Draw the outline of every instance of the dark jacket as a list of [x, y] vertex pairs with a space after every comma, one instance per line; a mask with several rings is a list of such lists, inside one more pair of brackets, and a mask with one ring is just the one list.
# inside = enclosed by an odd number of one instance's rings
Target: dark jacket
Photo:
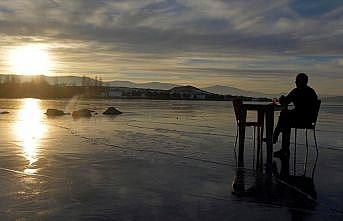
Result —
[[315, 114], [315, 110], [316, 102], [318, 99], [318, 97], [316, 93], [311, 87], [307, 86], [305, 86], [305, 87], [293, 89], [287, 96], [281, 96], [279, 100], [281, 105], [282, 104], [289, 105], [287, 104], [293, 103], [295, 107], [294, 111], [295, 111], [298, 120], [304, 122], [304, 123], [308, 123], [312, 121]]

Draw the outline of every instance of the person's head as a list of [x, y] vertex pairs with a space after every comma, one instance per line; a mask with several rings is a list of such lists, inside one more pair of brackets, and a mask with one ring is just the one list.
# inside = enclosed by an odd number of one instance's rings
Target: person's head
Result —
[[296, 86], [299, 88], [305, 87], [307, 85], [308, 81], [308, 76], [304, 73], [299, 73], [296, 78]]

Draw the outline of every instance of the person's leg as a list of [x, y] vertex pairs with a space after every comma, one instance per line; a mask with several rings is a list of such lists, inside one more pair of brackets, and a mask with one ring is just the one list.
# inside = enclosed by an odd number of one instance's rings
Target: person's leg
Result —
[[[288, 110], [286, 111], [282, 111], [280, 115], [278, 124], [276, 128], [276, 130], [278, 133], [282, 133], [282, 147], [280, 151], [276, 151], [274, 154], [275, 157], [277, 157], [281, 158], [286, 157], [289, 155], [289, 151], [291, 132], [291, 122], [294, 120], [292, 119], [293, 115], [294, 115], [292, 110]], [[277, 136], [275, 139], [277, 140]]]
[[285, 126], [284, 128], [283, 126], [281, 133], [282, 131], [282, 141], [281, 150], [274, 152], [274, 157], [282, 158], [287, 157], [289, 156], [290, 152], [289, 148], [290, 146], [291, 127], [289, 127]]
[[285, 126], [282, 131], [282, 151], [284, 151], [289, 153], [290, 142], [291, 132], [291, 127], [290, 127], [286, 125]]
[[278, 122], [274, 130], [273, 137], [273, 141], [274, 145], [276, 142], [277, 144], [278, 138], [280, 134], [283, 130], [283, 129], [287, 124], [287, 123], [289, 112], [288, 110], [284, 110], [282, 111], [281, 111]]
[[282, 130], [282, 150], [287, 151], [285, 152], [289, 153], [290, 142], [291, 134], [291, 128], [295, 126], [298, 120], [298, 118], [296, 112], [293, 110], [289, 110], [285, 116], [284, 119], [285, 121]]

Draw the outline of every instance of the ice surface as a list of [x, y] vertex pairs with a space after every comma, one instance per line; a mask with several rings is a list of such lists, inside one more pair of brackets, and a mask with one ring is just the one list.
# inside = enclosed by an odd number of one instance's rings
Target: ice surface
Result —
[[[285, 202], [281, 199], [260, 199], [234, 196], [231, 192], [231, 184], [236, 174], [233, 146], [236, 127], [231, 102], [199, 101], [112, 100], [70, 100], [2, 99], [0, 103], [0, 111], [10, 111], [9, 115], [0, 115], [0, 220], [203, 220], [289, 220], [293, 217], [300, 217], [304, 220], [342, 219], [341, 214], [333, 209], [343, 210], [341, 203], [343, 198], [343, 140], [342, 136], [343, 110], [340, 104], [323, 104], [318, 125], [318, 137], [320, 148], [320, 156], [315, 178], [315, 184], [318, 197], [316, 207], [311, 209], [303, 208], [295, 208], [291, 198]], [[70, 115], [50, 118], [43, 114], [49, 108], [56, 108], [68, 112], [83, 108], [94, 110], [100, 114], [91, 118], [73, 120]], [[252, 140], [248, 138], [246, 146], [246, 166], [248, 172], [252, 165]], [[109, 105], [117, 108], [124, 113], [118, 116], [105, 116], [101, 114]], [[298, 166], [300, 171], [302, 167], [303, 149], [300, 144], [298, 151]], [[254, 184], [254, 175], [247, 174], [249, 183]], [[251, 137], [251, 130], [247, 130], [247, 137]], [[299, 142], [304, 143], [300, 134]]]

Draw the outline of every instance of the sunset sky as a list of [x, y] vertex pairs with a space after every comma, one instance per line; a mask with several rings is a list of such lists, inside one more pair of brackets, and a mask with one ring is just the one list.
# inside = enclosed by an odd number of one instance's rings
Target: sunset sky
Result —
[[[25, 72], [18, 64], [25, 63], [25, 56], [30, 57], [25, 67], [36, 63], [41, 66], [32, 68], [30, 74], [101, 76], [103, 80], [127, 80], [137, 82], [157, 81], [181, 84], [190, 84], [201, 87], [217, 84], [238, 87], [242, 89], [273, 93], [288, 91], [294, 84], [294, 76], [301, 71], [310, 75], [310, 84], [322, 94], [332, 94], [343, 95], [343, 0], [335, 0], [179, 0], [46, 0], [0, 0], [0, 73], [4, 74]], [[40, 49], [27, 51], [23, 52], [23, 47]]]

